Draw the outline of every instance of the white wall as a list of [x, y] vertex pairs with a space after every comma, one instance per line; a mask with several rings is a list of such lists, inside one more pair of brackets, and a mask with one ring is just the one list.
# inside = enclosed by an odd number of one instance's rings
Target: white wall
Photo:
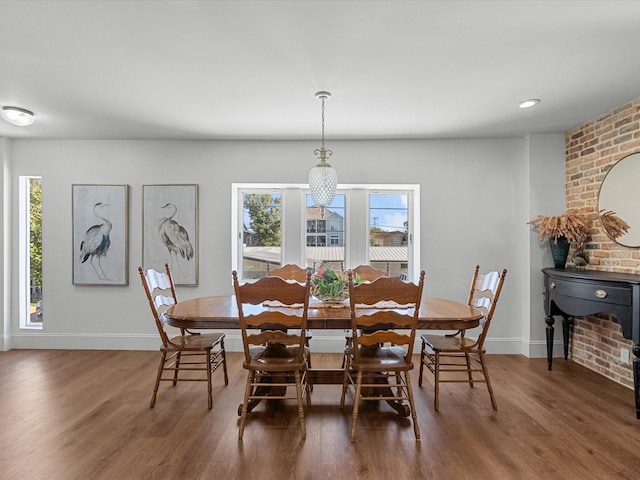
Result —
[[[561, 215], [566, 209], [565, 178], [565, 144], [564, 135], [530, 135], [528, 142], [529, 185], [533, 186], [529, 191], [528, 217], [533, 220], [539, 215]], [[527, 243], [525, 238], [523, 242], [529, 246], [528, 262], [529, 266], [529, 281], [523, 283], [529, 296], [531, 317], [530, 322], [523, 323], [524, 353], [532, 357], [546, 356], [546, 327], [542, 293], [544, 281], [541, 268], [554, 266], [548, 241], [540, 242], [537, 231], [530, 230]], [[559, 334], [554, 335], [555, 355], [561, 355], [562, 332], [560, 323]]]
[[[141, 261], [142, 184], [193, 183], [199, 184], [199, 287], [178, 287], [179, 299], [231, 293], [230, 268], [231, 182], [306, 183], [309, 169], [317, 162], [313, 152], [318, 142], [216, 141], [137, 141], [11, 140], [11, 184], [16, 192], [19, 175], [41, 175], [43, 179], [43, 293], [46, 304], [43, 331], [20, 331], [17, 315], [17, 291], [11, 290], [10, 326], [11, 348], [46, 348], [157, 349], [158, 341], [136, 269]], [[544, 332], [544, 321], [536, 318], [529, 330], [529, 286], [530, 280], [528, 226], [531, 214], [527, 193], [539, 187], [531, 184], [528, 139], [461, 140], [351, 141], [332, 142], [327, 146], [334, 151], [331, 164], [337, 169], [340, 183], [419, 183], [421, 187], [421, 265], [427, 272], [426, 295], [465, 300], [472, 270], [477, 262], [484, 268], [509, 270], [487, 345], [492, 353], [521, 353], [533, 330]], [[130, 184], [129, 265], [129, 285], [124, 287], [73, 286], [71, 280], [72, 257], [71, 232], [71, 184]], [[11, 246], [11, 283], [16, 284], [17, 193], [12, 193]], [[334, 338], [317, 343], [318, 350], [339, 351], [343, 343], [342, 332], [321, 332]], [[549, 145], [556, 157], [565, 151], [557, 136], [539, 138], [540, 145]], [[238, 331], [229, 331], [228, 349], [239, 345]]]
[[11, 293], [10, 288], [11, 282], [10, 273], [11, 237], [9, 224], [11, 216], [11, 179], [9, 154], [10, 143], [8, 139], [0, 138], [0, 185], [2, 185], [2, 192], [0, 195], [0, 210], [1, 214], [0, 223], [0, 241], [1, 249], [0, 262], [3, 274], [0, 278], [0, 304], [2, 307], [0, 310], [0, 351], [5, 351], [10, 349], [10, 343]]

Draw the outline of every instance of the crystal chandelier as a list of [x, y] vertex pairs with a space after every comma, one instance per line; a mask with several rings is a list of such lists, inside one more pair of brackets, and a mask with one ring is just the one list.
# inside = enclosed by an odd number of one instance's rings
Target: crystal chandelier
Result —
[[325, 112], [325, 100], [329, 99], [331, 95], [329, 92], [322, 91], [315, 94], [315, 98], [322, 100], [322, 139], [321, 148], [314, 151], [314, 154], [319, 158], [320, 162], [309, 172], [309, 183], [311, 194], [316, 206], [320, 207], [321, 218], [324, 218], [324, 209], [331, 204], [336, 194], [337, 180], [337, 171], [327, 162], [327, 158], [332, 155], [332, 151], [325, 149], [324, 140]]

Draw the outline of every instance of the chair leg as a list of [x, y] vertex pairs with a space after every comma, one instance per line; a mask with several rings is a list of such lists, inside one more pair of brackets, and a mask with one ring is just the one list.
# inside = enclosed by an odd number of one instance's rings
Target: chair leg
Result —
[[413, 423], [414, 428], [414, 432], [416, 440], [419, 441], [420, 439], [420, 433], [418, 424], [417, 419], [417, 414], [415, 406], [413, 392], [409, 372], [405, 370], [404, 374], [409, 401]]
[[304, 440], [306, 437], [306, 432], [304, 414], [304, 407], [303, 402], [301, 380], [301, 376], [300, 371], [295, 371], [294, 375], [295, 377], [296, 388], [298, 404], [298, 414], [300, 422], [301, 436]]
[[181, 353], [182, 352], [177, 352], [176, 356], [173, 382], [173, 386], [177, 386], [178, 376], [178, 372], [180, 367]]
[[228, 385], [228, 375], [227, 368], [226, 355], [226, 351], [224, 345], [224, 339], [221, 339], [220, 343], [220, 347], [222, 354], [222, 361], [223, 365], [224, 379], [225, 385]]
[[211, 361], [211, 353], [212, 355], [211, 349], [206, 349], [207, 367], [207, 379], [208, 401], [208, 408], [212, 410], [212, 391], [211, 370], [212, 366]]
[[439, 372], [440, 362], [440, 356], [439, 351], [436, 350], [434, 353], [434, 359], [435, 357], [434, 364], [434, 410], [437, 411], [439, 410], [439, 378], [440, 370]]
[[244, 401], [242, 405], [240, 423], [238, 437], [239, 440], [242, 440], [243, 436], [244, 428], [247, 415], [248, 411], [249, 399], [252, 388], [252, 384], [254, 380], [255, 376], [255, 371], [249, 370], [247, 377], [247, 382], [245, 390]]
[[484, 353], [480, 352], [479, 357], [485, 379], [490, 396], [493, 409], [497, 411], [497, 404], [494, 395], [489, 376], [487, 367], [485, 362]]
[[348, 337], [346, 337], [345, 340], [345, 349], [343, 350], [343, 356], [341, 368], [345, 368], [346, 360], [346, 355], [344, 352], [346, 349], [347, 348], [352, 345], [352, 339]]
[[[308, 368], [312, 368], [311, 359], [311, 352], [309, 349], [309, 354], [307, 357], [307, 362]], [[305, 335], [305, 346], [308, 348], [310, 348], [310, 340], [306, 333]]]
[[344, 370], [342, 390], [340, 405], [340, 409], [344, 407], [345, 398], [348, 386], [349, 378], [349, 373], [350, 363], [348, 360], [347, 355], [343, 355], [343, 360]]
[[166, 352], [162, 352], [161, 358], [159, 366], [155, 384], [152, 396], [150, 403], [150, 408], [154, 408], [155, 403], [157, 394], [159, 387], [161, 377], [166, 359]]
[[469, 353], [465, 353], [465, 357], [467, 369], [468, 376], [470, 387], [474, 387], [473, 376], [471, 366], [470, 355]]
[[356, 427], [358, 416], [358, 410], [361, 392], [361, 386], [362, 382], [363, 374], [360, 369], [357, 374], [357, 378], [356, 391], [354, 401], [352, 416], [352, 422], [350, 434], [350, 438], [351, 442], [355, 442], [355, 437]]
[[423, 383], [423, 372], [425, 359], [426, 351], [425, 353], [426, 345], [426, 344], [424, 340], [422, 340], [422, 344], [420, 357], [420, 361], [419, 374], [418, 383], [419, 387], [422, 387]]
[[306, 395], [307, 407], [311, 407], [311, 392], [313, 389], [313, 384], [310, 382], [308, 369], [304, 374], [305, 376], [305, 387]]

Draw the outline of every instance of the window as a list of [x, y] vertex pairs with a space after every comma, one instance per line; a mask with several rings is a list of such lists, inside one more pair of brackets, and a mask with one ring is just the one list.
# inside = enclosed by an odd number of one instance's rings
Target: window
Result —
[[323, 263], [330, 263], [337, 271], [345, 268], [345, 253], [344, 234], [346, 222], [345, 209], [346, 194], [337, 193], [331, 205], [322, 210], [316, 206], [310, 194], [305, 194], [305, 216], [307, 225], [311, 224], [315, 226], [315, 242], [307, 241], [305, 254], [306, 266], [315, 269]]
[[281, 262], [282, 216], [282, 193], [278, 192], [242, 191], [242, 234], [241, 277], [247, 279], [253, 279], [265, 276], [270, 267], [274, 265], [279, 266]]
[[[314, 205], [306, 185], [288, 184], [232, 184], [232, 210], [237, 222], [233, 225], [232, 268], [241, 273], [241, 278], [247, 280], [264, 276], [269, 268], [291, 263], [316, 268], [324, 261], [339, 269], [346, 269], [362, 264], [370, 264], [395, 276], [406, 276], [413, 280], [420, 270], [419, 241], [419, 185], [339, 185], [335, 199], [322, 215], [319, 208]], [[265, 223], [261, 219], [272, 218], [270, 225], [278, 240], [268, 244], [257, 234]], [[249, 205], [260, 205], [250, 214]]]
[[44, 313], [42, 293], [42, 184], [41, 177], [20, 176], [19, 181], [19, 273], [20, 287], [19, 296], [20, 302], [19, 306], [20, 328], [42, 328]]
[[369, 198], [369, 258], [371, 266], [384, 271], [393, 276], [401, 276], [408, 273], [408, 236], [409, 214], [408, 203], [409, 199], [407, 193], [370, 193]]

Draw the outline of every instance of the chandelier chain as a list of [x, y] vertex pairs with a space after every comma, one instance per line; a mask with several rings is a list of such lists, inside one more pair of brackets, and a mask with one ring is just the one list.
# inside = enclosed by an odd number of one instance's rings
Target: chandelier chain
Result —
[[322, 98], [321, 116], [322, 120], [322, 138], [321, 142], [322, 148], [323, 150], [325, 146], [324, 136], [325, 124], [325, 100], [326, 99]]

